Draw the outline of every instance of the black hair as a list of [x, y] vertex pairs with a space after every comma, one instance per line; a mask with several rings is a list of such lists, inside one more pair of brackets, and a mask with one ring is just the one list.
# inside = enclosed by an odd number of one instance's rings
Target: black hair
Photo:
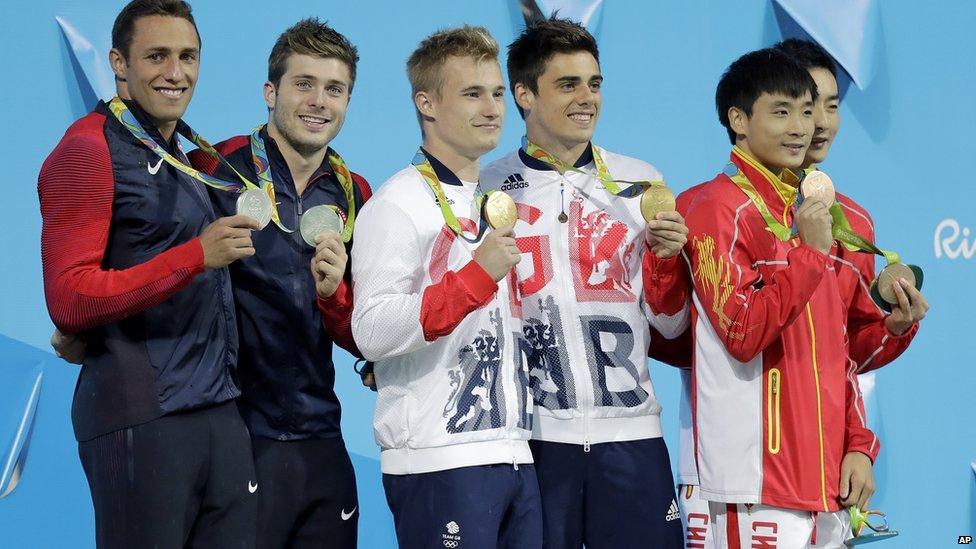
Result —
[[780, 42], [772, 48], [783, 53], [789, 56], [802, 67], [808, 70], [819, 68], [827, 70], [836, 78], [837, 74], [837, 68], [836, 64], [829, 54], [822, 47], [816, 43], [811, 41], [795, 38], [791, 38]]
[[133, 0], [120, 11], [112, 27], [112, 48], [122, 53], [123, 57], [128, 57], [130, 47], [132, 43], [135, 24], [138, 18], [157, 15], [181, 18], [186, 20], [192, 24], [197, 35], [198, 43], [201, 39], [192, 12], [192, 8], [187, 2], [180, 0]]
[[[534, 93], [538, 94], [538, 80], [545, 70], [546, 65], [554, 55], [581, 52], [590, 53], [599, 64], [599, 53], [596, 41], [592, 34], [579, 23], [568, 19], [559, 18], [554, 13], [551, 17], [530, 22], [523, 31], [508, 47], [507, 71], [511, 90], [514, 96], [516, 83], [520, 83], [526, 86]], [[516, 102], [520, 115], [524, 118], [524, 111]]]
[[737, 107], [751, 117], [754, 103], [763, 93], [787, 95], [792, 98], [798, 98], [808, 93], [816, 100], [817, 95], [816, 84], [809, 72], [786, 54], [771, 48], [767, 48], [745, 54], [731, 64], [723, 74], [717, 87], [715, 101], [720, 122], [727, 130], [731, 143], [736, 144], [736, 133], [731, 129], [728, 114], [730, 108]]

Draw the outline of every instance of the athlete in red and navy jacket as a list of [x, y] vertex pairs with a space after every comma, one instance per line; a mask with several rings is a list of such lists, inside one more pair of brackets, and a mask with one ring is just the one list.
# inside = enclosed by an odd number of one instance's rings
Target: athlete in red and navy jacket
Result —
[[[93, 112], [73, 124], [41, 168], [38, 187], [43, 223], [41, 242], [46, 299], [53, 323], [64, 333], [83, 333], [88, 345], [71, 410], [76, 439], [82, 441], [166, 415], [225, 402], [240, 395], [231, 377], [237, 356], [237, 331], [227, 268], [204, 270], [204, 251], [198, 234], [217, 218], [202, 185], [168, 164], [134, 137], [111, 113], [105, 103], [99, 103]], [[183, 157], [176, 138], [166, 142], [137, 102], [127, 101], [126, 105], [153, 138], [177, 158]]]
[[[233, 263], [230, 269], [241, 337], [238, 370], [242, 393], [238, 406], [253, 436], [279, 440], [301, 440], [340, 437], [340, 404], [334, 390], [333, 342], [355, 355], [361, 356], [353, 340], [350, 324], [352, 310], [351, 263], [347, 264], [345, 276], [332, 298], [318, 298], [309, 266], [316, 249], [305, 243], [298, 229], [301, 214], [312, 207], [323, 204], [336, 206], [343, 212], [349, 211], [346, 197], [328, 161], [328, 154], [299, 197], [291, 173], [274, 139], [269, 136], [266, 127], [260, 130], [271, 166], [279, 214], [283, 225], [296, 231], [287, 234], [270, 223], [265, 229], [252, 233], [256, 255]], [[231, 138], [215, 146], [234, 168], [251, 181], [258, 181], [248, 135]], [[238, 176], [199, 149], [188, 155], [194, 166], [221, 179], [232, 180]], [[210, 196], [219, 215], [235, 215], [237, 196], [212, 189]], [[353, 172], [355, 205], [357, 213], [372, 194], [368, 182]], [[352, 246], [351, 239], [346, 245], [347, 254]]]

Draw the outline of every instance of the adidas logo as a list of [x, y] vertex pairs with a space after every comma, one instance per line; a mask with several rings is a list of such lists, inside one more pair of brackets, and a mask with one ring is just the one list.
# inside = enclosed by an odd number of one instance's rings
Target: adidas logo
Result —
[[505, 181], [500, 188], [501, 191], [508, 191], [522, 188], [526, 188], [530, 185], [523, 179], [522, 174], [514, 173], [507, 177]]
[[671, 521], [680, 519], [680, 513], [676, 502], [673, 498], [668, 512], [666, 516], [666, 521]]

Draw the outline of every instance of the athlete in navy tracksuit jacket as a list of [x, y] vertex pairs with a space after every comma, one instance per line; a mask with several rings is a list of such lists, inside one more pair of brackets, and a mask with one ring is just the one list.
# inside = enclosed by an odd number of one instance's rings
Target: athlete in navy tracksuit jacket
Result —
[[[205, 253], [199, 234], [217, 218], [202, 184], [170, 165], [134, 137], [101, 102], [93, 112], [74, 123], [41, 168], [38, 189], [43, 220], [42, 253], [46, 297], [53, 322], [62, 333], [82, 333], [88, 346], [75, 392], [72, 419], [82, 462], [92, 491], [98, 547], [179, 546], [194, 540], [214, 546], [252, 546], [257, 499], [248, 491], [255, 478], [246, 429], [232, 401], [240, 394], [232, 378], [239, 343], [227, 268], [205, 269]], [[175, 136], [166, 142], [138, 102], [125, 103], [150, 136], [173, 156], [186, 162]]]
[[[287, 234], [271, 224], [252, 236], [256, 254], [230, 266], [240, 334], [238, 374], [242, 392], [238, 407], [251, 432], [260, 491], [258, 535], [259, 546], [278, 546], [301, 538], [335, 547], [355, 547], [358, 504], [354, 472], [340, 432], [340, 404], [334, 390], [333, 342], [359, 357], [351, 332], [352, 295], [349, 266], [336, 294], [327, 299], [318, 298], [309, 265], [315, 252], [297, 231]], [[276, 144], [264, 127], [260, 132], [270, 162], [281, 221], [286, 227], [298, 229], [301, 214], [313, 206], [328, 204], [349, 212], [346, 197], [327, 159], [311, 177], [305, 190], [299, 197], [290, 171]], [[236, 169], [251, 181], [257, 180], [248, 136], [237, 136], [215, 146]], [[190, 153], [191, 162], [202, 170], [222, 178], [237, 177], [230, 169], [198, 150]], [[211, 196], [215, 209], [223, 215], [234, 215], [237, 197], [212, 189]], [[356, 211], [372, 194], [365, 180], [353, 173]]]

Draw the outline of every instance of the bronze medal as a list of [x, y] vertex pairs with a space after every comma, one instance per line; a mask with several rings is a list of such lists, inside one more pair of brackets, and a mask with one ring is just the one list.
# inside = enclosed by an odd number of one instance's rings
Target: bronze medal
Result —
[[675, 197], [671, 190], [664, 186], [649, 186], [643, 192], [641, 196], [640, 209], [645, 221], [650, 221], [655, 220], [658, 213], [665, 212], [675, 211], [676, 207]]
[[500, 191], [496, 191], [488, 194], [482, 207], [482, 214], [491, 228], [496, 229], [514, 226], [517, 220], [517, 214], [515, 202], [507, 193]]
[[800, 190], [803, 196], [804, 200], [813, 200], [821, 202], [825, 207], [829, 208], [834, 204], [836, 197], [835, 188], [829, 176], [821, 171], [817, 170], [811, 172], [804, 177], [800, 184]]
[[900, 278], [903, 278], [913, 286], [917, 285], [914, 271], [908, 266], [902, 263], [895, 263], [885, 267], [879, 275], [876, 282], [879, 295], [889, 304], [897, 304], [898, 302], [895, 293], [892, 289], [892, 284]]

